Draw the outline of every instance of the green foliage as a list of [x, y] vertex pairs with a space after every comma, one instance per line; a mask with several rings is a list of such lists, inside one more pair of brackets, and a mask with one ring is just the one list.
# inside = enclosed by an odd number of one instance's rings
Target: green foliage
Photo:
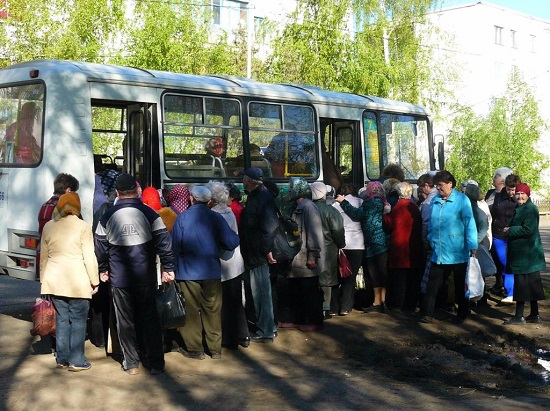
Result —
[[471, 178], [475, 179], [483, 190], [491, 188], [494, 170], [500, 167], [509, 167], [534, 189], [541, 189], [540, 172], [550, 165], [545, 156], [537, 150], [536, 146], [546, 126], [539, 112], [538, 105], [531, 90], [518, 73], [510, 77], [504, 97], [497, 100], [486, 117], [476, 116], [470, 108], [466, 108], [456, 118], [453, 124], [453, 131], [448, 141], [451, 151], [446, 167], [455, 175], [458, 182]]
[[17, 62], [39, 59], [69, 59], [98, 62], [104, 62], [105, 54], [114, 40], [116, 30], [123, 24], [124, 12], [124, 0], [52, 0], [44, 2], [38, 2], [26, 0], [11, 0], [6, 6], [7, 16], [0, 32], [0, 66], [4, 67]]

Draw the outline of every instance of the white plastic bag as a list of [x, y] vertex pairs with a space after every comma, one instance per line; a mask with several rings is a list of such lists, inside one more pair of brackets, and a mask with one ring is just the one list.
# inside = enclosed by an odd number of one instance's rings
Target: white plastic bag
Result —
[[475, 256], [470, 256], [467, 271], [465, 289], [465, 296], [472, 301], [478, 301], [483, 296], [484, 292], [484, 281], [481, 269], [479, 262]]

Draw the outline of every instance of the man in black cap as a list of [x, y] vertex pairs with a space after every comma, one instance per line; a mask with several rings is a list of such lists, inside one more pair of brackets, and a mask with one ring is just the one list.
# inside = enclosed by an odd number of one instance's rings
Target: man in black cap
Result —
[[122, 174], [117, 178], [115, 186], [118, 198], [116, 205], [107, 210], [100, 220], [95, 232], [95, 250], [99, 265], [101, 281], [110, 281], [113, 301], [117, 323], [117, 329], [123, 356], [122, 368], [129, 374], [134, 375], [139, 373], [139, 360], [153, 374], [161, 374], [164, 370], [164, 357], [161, 327], [156, 307], [155, 294], [157, 287], [156, 254], [163, 265], [162, 282], [174, 281], [174, 260], [170, 235], [160, 216], [138, 198], [137, 183], [132, 175]]
[[257, 319], [257, 333], [250, 338], [252, 342], [273, 342], [276, 326], [274, 319], [270, 279], [269, 264], [277, 263], [272, 254], [275, 233], [278, 226], [277, 210], [273, 196], [263, 185], [263, 174], [261, 169], [252, 167], [243, 172], [243, 185], [248, 195], [244, 210], [241, 217], [241, 250], [245, 263], [245, 268], [250, 271], [251, 287]]

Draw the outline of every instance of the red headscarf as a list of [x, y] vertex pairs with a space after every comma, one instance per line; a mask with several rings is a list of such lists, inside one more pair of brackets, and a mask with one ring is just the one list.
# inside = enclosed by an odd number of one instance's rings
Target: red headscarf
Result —
[[176, 184], [171, 190], [169, 195], [169, 199], [170, 205], [179, 215], [186, 210], [190, 205], [190, 195], [188, 187], [180, 184]]
[[142, 199], [143, 203], [154, 209], [156, 211], [160, 210], [162, 207], [159, 193], [158, 192], [154, 187], [148, 187], [143, 190], [142, 195]]

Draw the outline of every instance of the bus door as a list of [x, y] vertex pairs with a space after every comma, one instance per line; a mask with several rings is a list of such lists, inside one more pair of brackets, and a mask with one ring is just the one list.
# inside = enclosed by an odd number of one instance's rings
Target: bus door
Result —
[[321, 127], [324, 137], [324, 145], [325, 153], [323, 156], [323, 168], [324, 180], [326, 184], [335, 185], [330, 183], [330, 165], [326, 163], [333, 162], [337, 172], [340, 174], [340, 179], [342, 183], [351, 183], [358, 188], [364, 186], [364, 180], [363, 169], [361, 159], [361, 139], [359, 135], [359, 123], [356, 121], [328, 119], [321, 119]]
[[125, 172], [133, 175], [140, 183], [142, 187], [153, 186], [160, 189], [160, 172], [157, 119], [156, 108], [156, 104], [141, 103], [128, 106], [128, 140], [125, 145], [125, 154], [126, 165]]

